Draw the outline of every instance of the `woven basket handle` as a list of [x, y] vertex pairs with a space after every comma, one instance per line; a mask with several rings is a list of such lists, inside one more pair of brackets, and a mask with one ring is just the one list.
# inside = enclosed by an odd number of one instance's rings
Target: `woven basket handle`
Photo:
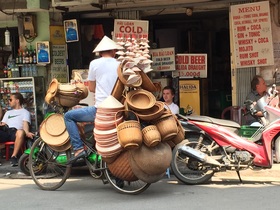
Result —
[[133, 113], [136, 117], [138, 122], [140, 123], [139, 118], [135, 112], [131, 110], [120, 110], [116, 112], [115, 115], [115, 122], [116, 128], [118, 126], [117, 123], [117, 116], [119, 112], [129, 112]]

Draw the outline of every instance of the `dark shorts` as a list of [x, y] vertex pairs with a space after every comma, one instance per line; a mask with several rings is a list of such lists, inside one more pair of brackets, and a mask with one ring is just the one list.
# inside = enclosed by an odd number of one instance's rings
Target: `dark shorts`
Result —
[[0, 130], [0, 143], [3, 143], [11, 141], [15, 141], [15, 137], [17, 129], [15, 128], [10, 128], [6, 131], [4, 131]]

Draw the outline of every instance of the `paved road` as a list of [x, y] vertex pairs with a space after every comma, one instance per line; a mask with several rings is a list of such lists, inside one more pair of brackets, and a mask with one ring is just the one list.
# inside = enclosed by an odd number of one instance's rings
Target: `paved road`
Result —
[[117, 210], [150, 210], [158, 209], [169, 210], [173, 209], [208, 210], [222, 210], [226, 209], [231, 210], [269, 209], [278, 210], [280, 205], [279, 197], [280, 193], [280, 165], [275, 165], [271, 170], [251, 171], [251, 170], [240, 172], [245, 184], [240, 184], [236, 173], [232, 172], [221, 173], [214, 176], [210, 183], [196, 186], [185, 185], [181, 183], [173, 176], [169, 179], [165, 177], [158, 182], [151, 185], [146, 191], [139, 195], [134, 196], [121, 194], [114, 191], [110, 185], [103, 185], [100, 180], [96, 180], [89, 176], [85, 170], [75, 170], [72, 175], [62, 187], [55, 191], [40, 191], [31, 178], [17, 173], [17, 171], [14, 167], [10, 175], [5, 175], [9, 166], [0, 166], [0, 185], [1, 209], [9, 210], [16, 209], [27, 210], [40, 209], [44, 210], [81, 209], [90, 209], [94, 208], [102, 210], [112, 209]]

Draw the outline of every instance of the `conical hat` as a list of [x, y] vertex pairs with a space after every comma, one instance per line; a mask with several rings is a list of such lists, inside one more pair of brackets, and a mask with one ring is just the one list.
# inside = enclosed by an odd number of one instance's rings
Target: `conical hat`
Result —
[[106, 36], [104, 36], [102, 40], [101, 40], [97, 46], [93, 51], [93, 52], [97, 52], [111, 50], [118, 49], [119, 47], [115, 42]]

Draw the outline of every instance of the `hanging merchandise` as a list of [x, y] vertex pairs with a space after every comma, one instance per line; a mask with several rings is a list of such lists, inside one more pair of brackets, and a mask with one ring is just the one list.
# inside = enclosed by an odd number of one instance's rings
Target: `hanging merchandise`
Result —
[[5, 35], [5, 45], [10, 45], [10, 33], [8, 29], [9, 28], [6, 28]]

